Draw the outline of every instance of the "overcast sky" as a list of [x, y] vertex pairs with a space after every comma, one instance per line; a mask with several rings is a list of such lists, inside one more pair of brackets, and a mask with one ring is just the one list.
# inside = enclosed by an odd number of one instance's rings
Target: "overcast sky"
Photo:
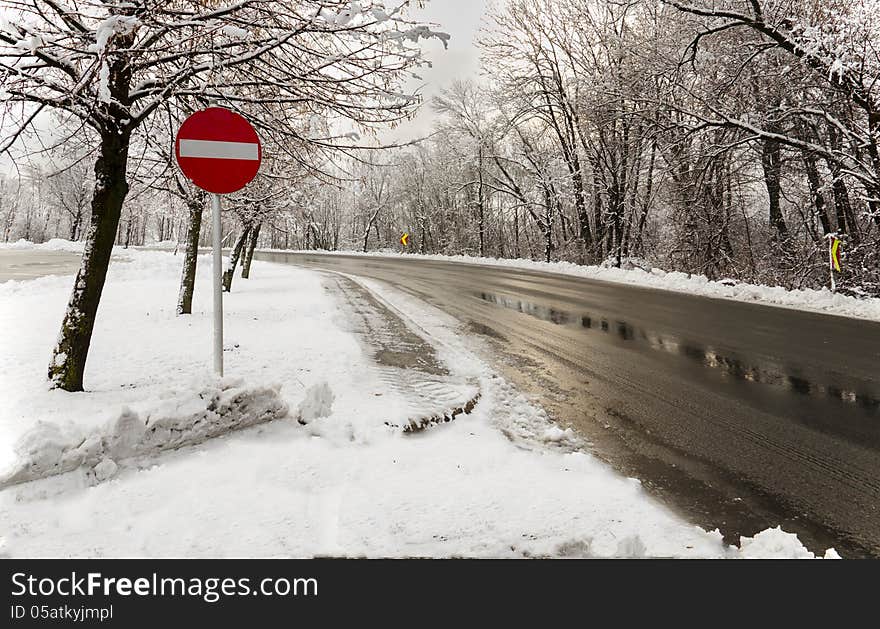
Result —
[[426, 135], [432, 130], [434, 116], [429, 103], [431, 97], [458, 78], [476, 77], [479, 70], [479, 54], [474, 44], [486, 10], [487, 0], [431, 0], [423, 9], [412, 11], [412, 18], [439, 24], [437, 29], [448, 33], [452, 36], [447, 50], [438, 42], [422, 43], [427, 57], [433, 64], [433, 68], [425, 68], [418, 72], [424, 82], [414, 81], [410, 87], [415, 89], [424, 83], [422, 93], [425, 97], [425, 105], [414, 120], [388, 133], [386, 139], [403, 141]]

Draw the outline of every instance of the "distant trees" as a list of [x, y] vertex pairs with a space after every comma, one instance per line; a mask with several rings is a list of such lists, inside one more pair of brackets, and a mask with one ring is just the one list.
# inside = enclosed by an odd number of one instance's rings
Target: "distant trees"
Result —
[[[856, 293], [880, 294], [880, 93], [880, 10], [869, 0], [819, 2], [636, 0], [615, 3], [601, 0], [511, 0], [491, 10], [494, 27], [482, 39], [485, 80], [452, 85], [433, 102], [439, 118], [431, 140], [383, 159], [392, 165], [382, 212], [364, 223], [361, 210], [346, 220], [371, 227], [372, 238], [355, 246], [395, 247], [401, 228], [412, 233], [412, 250], [596, 262], [621, 266], [639, 258], [671, 269], [796, 287], [821, 286], [827, 281], [827, 233], [845, 238], [847, 261], [838, 287]], [[371, 171], [373, 186], [387, 175]]]
[[82, 232], [82, 228], [88, 218], [88, 208], [91, 195], [91, 170], [89, 162], [85, 159], [79, 159], [53, 173], [49, 173], [45, 180], [49, 200], [64, 216], [69, 226], [66, 236], [69, 240], [74, 241], [78, 240]]
[[434, 110], [446, 116], [445, 127], [442, 121], [439, 128], [445, 132], [445, 136], [456, 143], [459, 147], [472, 153], [467, 160], [473, 173], [473, 179], [462, 184], [471, 188], [470, 197], [475, 197], [471, 203], [476, 208], [477, 230], [479, 242], [478, 254], [483, 257], [486, 252], [486, 207], [488, 203], [486, 182], [484, 181], [486, 163], [494, 149], [492, 122], [488, 116], [488, 109], [482, 95], [473, 83], [457, 81], [433, 101]]
[[[788, 284], [814, 283], [826, 256], [824, 235], [832, 232], [846, 237], [850, 269], [842, 284], [850, 290], [876, 292], [880, 289], [878, 273], [880, 236], [880, 153], [878, 149], [880, 110], [878, 47], [880, 16], [876, 3], [865, 0], [850, 1], [779, 3], [761, 0], [718, 3], [663, 1], [675, 9], [693, 33], [689, 47], [693, 73], [706, 70], [699, 57], [716, 61], [722, 51], [728, 55], [720, 81], [707, 84], [699, 107], [685, 111], [697, 129], [728, 129], [739, 144], [758, 147], [769, 210], [771, 253], [778, 260], [766, 262], [784, 275], [774, 278]], [[788, 217], [783, 206], [786, 198], [797, 201], [789, 204]], [[814, 273], [803, 273], [804, 263], [813, 267]]]
[[53, 238], [80, 239], [88, 216], [92, 182], [89, 161], [58, 153], [39, 166], [33, 165], [23, 167], [19, 177], [0, 177], [0, 224], [3, 230], [2, 238], [5, 243], [20, 238], [39, 242]]

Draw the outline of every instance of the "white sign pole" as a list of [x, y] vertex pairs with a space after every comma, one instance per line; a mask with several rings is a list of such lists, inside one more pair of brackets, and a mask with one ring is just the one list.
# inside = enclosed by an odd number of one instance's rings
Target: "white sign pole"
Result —
[[213, 334], [214, 348], [214, 369], [217, 375], [223, 377], [223, 316], [222, 293], [222, 254], [221, 243], [222, 239], [221, 204], [220, 194], [212, 194], [213, 226], [213, 298], [214, 324]]

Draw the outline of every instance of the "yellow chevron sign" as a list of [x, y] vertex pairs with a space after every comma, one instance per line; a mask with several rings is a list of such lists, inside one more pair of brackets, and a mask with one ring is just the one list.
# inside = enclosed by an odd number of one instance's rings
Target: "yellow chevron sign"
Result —
[[408, 233], [404, 233], [401, 237], [400, 240], [401, 244], [405, 247], [408, 246], [409, 237], [410, 237]]
[[841, 242], [837, 237], [832, 240], [830, 251], [830, 259], [831, 267], [837, 272], [841, 272], [840, 255], [839, 251]]

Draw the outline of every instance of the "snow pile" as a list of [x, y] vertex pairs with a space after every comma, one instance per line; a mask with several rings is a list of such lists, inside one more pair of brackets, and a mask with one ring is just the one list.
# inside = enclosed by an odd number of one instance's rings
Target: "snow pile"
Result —
[[144, 249], [153, 249], [171, 251], [176, 250], [180, 246], [178, 242], [173, 240], [166, 240], [149, 243], [145, 243], [141, 248]]
[[63, 239], [54, 238], [44, 243], [36, 244], [23, 238], [13, 243], [0, 243], [0, 249], [23, 250], [55, 251], [77, 253], [83, 253], [84, 242], [71, 241]]
[[617, 268], [605, 266], [584, 266], [568, 262], [542, 262], [524, 259], [499, 259], [457, 255], [453, 256], [400, 253], [388, 250], [367, 253], [350, 251], [295, 251], [272, 249], [263, 249], [272, 253], [287, 253], [379, 257], [402, 257], [503, 267], [553, 273], [609, 282], [613, 282], [714, 298], [725, 299], [880, 321], [880, 298], [859, 298], [835, 293], [825, 288], [818, 290], [811, 289], [789, 290], [783, 288], [737, 282], [731, 280], [711, 281], [703, 276], [652, 268], [644, 261], [635, 258], [627, 260], [626, 268]]
[[[784, 532], [780, 526], [762, 531], [753, 537], [741, 537], [739, 557], [745, 559], [755, 559], [771, 557], [785, 559], [813, 559], [817, 556], [805, 548], [800, 542], [796, 534]], [[824, 559], [840, 559], [840, 555], [832, 548], [828, 548], [824, 555]]]
[[550, 425], [541, 435], [541, 439], [547, 443], [558, 442], [573, 441], [576, 437], [572, 430], [570, 428], [562, 430], [558, 425]]
[[445, 392], [448, 397], [440, 409], [433, 408], [426, 412], [416, 413], [403, 425], [402, 430], [406, 433], [415, 433], [439, 424], [451, 422], [460, 416], [470, 414], [475, 408], [481, 398], [481, 389], [478, 385], [468, 382], [448, 384]]
[[32, 242], [24, 239], [20, 239], [13, 243], [0, 243], [0, 249], [25, 250], [29, 250], [34, 248], [36, 246]]
[[619, 268], [616, 256], [610, 256], [601, 263], [600, 267], [604, 269], [617, 268], [628, 271], [637, 269], [647, 272], [651, 272], [654, 266], [642, 258], [631, 256], [621, 258]]
[[240, 380], [224, 379], [209, 384], [196, 392], [185, 391], [174, 394], [154, 408], [140, 413], [127, 407], [122, 408], [118, 415], [102, 429], [84, 433], [73, 423], [62, 426], [49, 422], [39, 422], [19, 439], [14, 448], [17, 456], [11, 472], [0, 479], [0, 487], [71, 471], [81, 467], [93, 468], [99, 481], [116, 473], [115, 461], [196, 444], [229, 432], [284, 417], [289, 409], [279, 395], [279, 387], [247, 387]]
[[298, 422], [303, 425], [307, 425], [317, 419], [327, 417], [332, 414], [332, 407], [335, 397], [327, 382], [323, 381], [308, 388], [304, 400], [299, 404], [295, 415]]
[[95, 466], [93, 471], [98, 482], [103, 482], [113, 477], [118, 470], [118, 465], [111, 459], [103, 459]]

